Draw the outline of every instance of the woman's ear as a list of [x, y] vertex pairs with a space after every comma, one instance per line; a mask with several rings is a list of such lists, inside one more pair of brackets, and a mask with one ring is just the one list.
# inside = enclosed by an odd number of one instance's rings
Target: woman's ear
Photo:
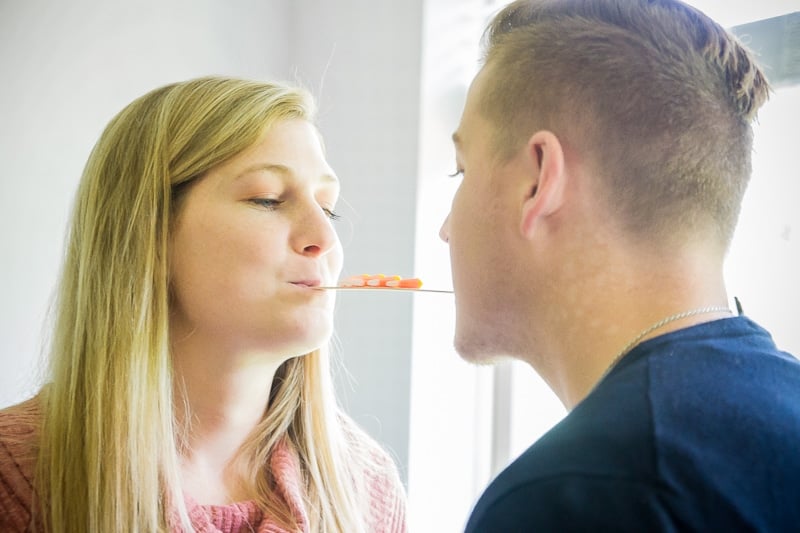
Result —
[[524, 201], [522, 209], [520, 230], [525, 238], [530, 238], [541, 220], [556, 212], [562, 206], [566, 182], [563, 147], [556, 135], [549, 131], [538, 131], [532, 135], [527, 144], [527, 152], [531, 174], [531, 192], [529, 197]]

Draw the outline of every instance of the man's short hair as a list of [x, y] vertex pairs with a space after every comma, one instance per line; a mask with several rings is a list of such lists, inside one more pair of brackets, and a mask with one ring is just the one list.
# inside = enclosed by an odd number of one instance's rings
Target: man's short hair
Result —
[[484, 35], [485, 67], [489, 76], [480, 110], [496, 129], [494, 141], [497, 156], [502, 160], [517, 152], [535, 130], [548, 129], [577, 148], [592, 161], [608, 206], [613, 208], [630, 234], [652, 239], [683, 238], [698, 230], [711, 231], [725, 248], [732, 237], [751, 170], [752, 121], [769, 94], [768, 82], [748, 51], [729, 33], [701, 12], [677, 0], [517, 0], [502, 10], [491, 22]]

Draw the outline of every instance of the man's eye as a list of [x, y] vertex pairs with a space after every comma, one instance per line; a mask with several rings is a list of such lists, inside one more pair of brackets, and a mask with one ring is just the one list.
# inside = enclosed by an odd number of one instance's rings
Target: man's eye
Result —
[[458, 177], [459, 176], [463, 176], [464, 172], [464, 170], [462, 169], [456, 169], [456, 171], [454, 173], [450, 174], [448, 174], [449, 177], [454, 178]]

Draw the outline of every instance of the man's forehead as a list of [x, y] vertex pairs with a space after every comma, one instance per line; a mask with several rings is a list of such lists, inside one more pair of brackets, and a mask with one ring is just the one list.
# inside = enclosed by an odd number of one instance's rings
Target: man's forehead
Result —
[[469, 86], [465, 106], [476, 106], [477, 104], [484, 95], [489, 85], [489, 81], [492, 77], [492, 69], [490, 65], [484, 65], [476, 74]]
[[469, 142], [469, 131], [479, 126], [482, 118], [480, 114], [480, 104], [487, 82], [487, 78], [491, 75], [487, 66], [484, 66], [476, 75], [473, 79], [468, 90], [459, 126], [452, 135], [452, 140], [456, 148], [462, 148], [465, 143]]

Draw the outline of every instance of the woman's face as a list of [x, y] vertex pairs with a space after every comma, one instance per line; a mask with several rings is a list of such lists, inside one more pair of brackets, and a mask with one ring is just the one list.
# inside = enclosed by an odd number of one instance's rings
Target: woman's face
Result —
[[171, 282], [173, 293], [170, 327], [174, 347], [185, 341], [197, 346], [228, 351], [259, 353], [269, 351], [286, 358], [310, 352], [326, 343], [332, 331], [333, 293], [311, 287], [335, 284], [342, 266], [342, 248], [331, 221], [339, 190], [339, 182], [326, 162], [315, 127], [304, 119], [290, 119], [275, 123], [255, 145], [209, 171], [189, 187], [177, 213], [171, 240]]

